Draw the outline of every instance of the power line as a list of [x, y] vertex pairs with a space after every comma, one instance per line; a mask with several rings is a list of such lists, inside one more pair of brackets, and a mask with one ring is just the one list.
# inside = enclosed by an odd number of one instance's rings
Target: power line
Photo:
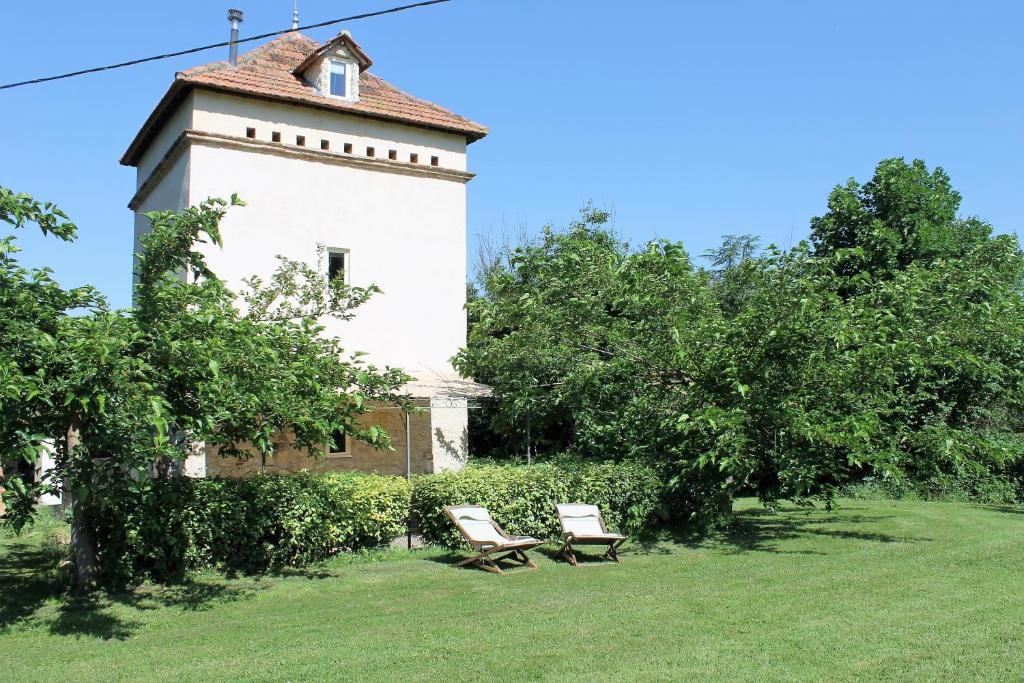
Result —
[[[0, 85], [1, 90], [68, 78], [141, 64], [200, 52], [212, 49], [230, 46], [231, 40], [202, 46], [133, 60], [100, 67], [96, 67], [50, 76]], [[344, 17], [288, 29], [270, 32], [241, 39], [236, 43], [245, 43], [285, 34], [291, 32], [318, 28], [340, 23], [385, 15], [448, 2], [453, 0], [425, 0], [420, 2], [377, 11]]]

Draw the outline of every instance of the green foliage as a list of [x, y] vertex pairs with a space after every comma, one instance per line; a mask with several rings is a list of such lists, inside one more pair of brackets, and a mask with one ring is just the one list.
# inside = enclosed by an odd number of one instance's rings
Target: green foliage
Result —
[[559, 526], [555, 505], [559, 503], [584, 502], [599, 505], [608, 526], [630, 535], [650, 528], [659, 507], [660, 484], [652, 469], [636, 463], [619, 463], [586, 463], [542, 464], [530, 466], [473, 465], [460, 471], [421, 476], [413, 480], [412, 515], [425, 539], [429, 542], [453, 548], [461, 547], [463, 540], [442, 508], [447, 505], [478, 504], [487, 507], [496, 521], [510, 534], [529, 535], [542, 539], [559, 538]]
[[[12, 237], [0, 243], [0, 463], [7, 468], [4, 496], [10, 511], [4, 522], [18, 528], [30, 518], [36, 498], [65, 484], [76, 500], [91, 505], [127, 476], [125, 485], [145, 490], [151, 479], [166, 480], [197, 442], [220, 447], [223, 454], [248, 456], [246, 445], [270, 455], [286, 429], [294, 446], [316, 457], [339, 430], [383, 449], [391, 446], [386, 431], [357, 423], [372, 399], [401, 402], [392, 394], [408, 378], [398, 370], [379, 370], [354, 354], [348, 357], [338, 340], [324, 336], [318, 320], [325, 316], [352, 317], [351, 309], [378, 290], [328, 282], [325, 274], [285, 259], [266, 284], [254, 277], [239, 295], [211, 272], [198, 245], [221, 245], [219, 224], [229, 207], [244, 205], [236, 196], [229, 201], [214, 198], [180, 212], [152, 212], [138, 261], [135, 309], [112, 312], [92, 289], [63, 290], [44, 271], [30, 271], [17, 265]], [[6, 191], [0, 192], [0, 218], [19, 228], [28, 220], [66, 240], [74, 237], [74, 227], [58, 209]], [[47, 440], [53, 443], [55, 468], [40, 480], [29, 482], [13, 474], [18, 462], [34, 463]]]
[[144, 489], [125, 485], [124, 479], [111, 483], [105, 494], [88, 512], [97, 538], [101, 582], [109, 586], [129, 585], [147, 579], [158, 581], [178, 580], [197, 570], [213, 568], [230, 573], [257, 573], [310, 563], [341, 552], [383, 546], [406, 529], [411, 487], [404, 478], [352, 473], [301, 474], [261, 475], [246, 478], [172, 479]]
[[750, 236], [732, 236], [709, 254], [714, 270], [695, 268], [680, 245], [657, 241], [637, 249], [623, 243], [606, 227], [607, 216], [589, 209], [565, 231], [546, 230], [539, 241], [513, 250], [485, 273], [484, 287], [469, 305], [471, 325], [468, 346], [455, 360], [462, 372], [494, 386], [499, 406], [489, 426], [508, 443], [521, 444], [526, 414], [530, 416], [539, 451], [565, 450], [582, 459], [637, 458], [651, 462], [667, 480], [671, 513], [690, 524], [707, 525], [728, 514], [736, 494], [753, 491], [764, 501], [831, 499], [837, 486], [874, 474], [925, 482], [965, 472], [1008, 472], [1024, 451], [1024, 257], [1015, 236], [999, 235], [980, 219], [957, 217], [960, 200], [944, 171], [894, 159], [881, 162], [870, 182], [836, 187], [824, 216], [812, 220], [812, 242], [787, 251], [771, 247], [761, 252]]
[[[171, 495], [181, 485], [173, 474], [196, 445], [219, 446], [222, 455], [272, 454], [284, 433], [295, 447], [317, 457], [339, 431], [383, 449], [392, 447], [385, 430], [358, 422], [373, 399], [403, 405], [395, 390], [409, 378], [397, 369], [377, 369], [324, 334], [320, 319], [329, 316], [346, 319], [377, 290], [329, 282], [326, 274], [285, 258], [266, 283], [253, 277], [240, 294], [233, 291], [209, 269], [200, 244], [222, 245], [219, 225], [228, 208], [244, 205], [236, 196], [229, 201], [214, 198], [180, 212], [149, 212], [150, 229], [141, 240], [133, 310], [112, 311], [92, 289], [63, 290], [45, 270], [26, 270], [17, 264], [12, 236], [0, 241], [0, 464], [4, 499], [9, 509], [3, 521], [18, 530], [31, 519], [38, 496], [64, 488], [70, 495], [74, 517], [79, 591], [91, 587], [97, 549], [90, 532], [107, 532], [102, 524], [83, 520], [83, 506], [96, 510], [124, 491], [144, 496]], [[58, 208], [0, 188], [0, 219], [18, 228], [33, 221], [42, 231], [70, 240], [76, 228]], [[22, 463], [33, 465], [48, 442], [52, 444], [54, 468], [35, 480], [17, 475]], [[160, 517], [154, 509], [146, 524], [172, 524], [180, 511], [168, 506]], [[154, 557], [151, 564], [165, 574], [181, 563]], [[176, 552], [157, 543], [151, 553]]]
[[943, 473], [923, 479], [913, 479], [905, 477], [868, 477], [861, 481], [843, 486], [841, 496], [857, 499], [868, 500], [901, 499], [953, 502], [969, 502], [992, 505], [1019, 505], [1024, 503], [1024, 496], [1019, 483], [1005, 473], [983, 470], [966, 470]]
[[878, 274], [905, 268], [913, 263], [960, 257], [988, 238], [992, 228], [978, 219], [960, 219], [957, 214], [962, 198], [952, 187], [949, 176], [940, 167], [930, 172], [921, 159], [908, 164], [902, 159], [887, 159], [879, 164], [872, 179], [862, 185], [851, 179], [844, 185], [837, 186], [829, 196], [827, 214], [811, 220], [811, 237], [817, 254], [836, 257], [839, 268], [848, 275], [866, 271]]

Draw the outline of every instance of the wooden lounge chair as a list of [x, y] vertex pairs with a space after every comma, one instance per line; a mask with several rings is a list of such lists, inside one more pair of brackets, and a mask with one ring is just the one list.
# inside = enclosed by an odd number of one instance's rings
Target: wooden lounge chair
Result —
[[[478, 554], [456, 563], [456, 567], [474, 564], [487, 571], [499, 574], [504, 573], [497, 563], [506, 559], [512, 559], [533, 569], [538, 569], [536, 565], [525, 555], [525, 551], [540, 545], [543, 541], [527, 536], [513, 536], [506, 533], [491, 517], [486, 508], [478, 505], [444, 506], [444, 511], [453, 521], [464, 538]], [[492, 557], [497, 553], [506, 553], [498, 557]]]
[[608, 531], [598, 506], [585, 504], [557, 504], [556, 508], [561, 526], [564, 544], [559, 554], [565, 556], [573, 566], [578, 566], [573, 545], [606, 545], [609, 547], [602, 557], [620, 563], [617, 550], [626, 539], [623, 535]]

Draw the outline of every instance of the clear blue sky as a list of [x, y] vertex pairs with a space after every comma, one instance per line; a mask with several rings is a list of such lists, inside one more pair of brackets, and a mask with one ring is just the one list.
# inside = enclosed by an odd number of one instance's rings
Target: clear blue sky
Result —
[[[479, 174], [469, 187], [469, 228], [471, 236], [522, 223], [533, 231], [546, 223], [565, 224], [587, 199], [615, 210], [617, 227], [634, 243], [657, 237], [682, 240], [693, 255], [715, 244], [723, 233], [749, 232], [785, 246], [806, 237], [809, 217], [822, 212], [828, 189], [849, 177], [866, 178], [879, 159], [891, 156], [919, 157], [946, 168], [965, 198], [962, 211], [988, 219], [1002, 232], [1021, 230], [1024, 204], [1024, 2], [902, 1], [678, 2], [579, 0], [456, 0], [450, 4], [347, 25], [375, 62], [374, 71], [397, 86], [492, 127], [490, 136], [470, 147], [470, 168]], [[130, 302], [131, 214], [125, 206], [134, 188], [134, 171], [116, 162], [178, 69], [224, 57], [220, 50], [97, 75], [0, 92], [0, 184], [60, 203], [80, 225], [81, 239], [70, 248], [24, 233], [25, 262], [52, 266], [65, 285], [95, 283], [119, 306]], [[3, 83], [226, 39], [228, 5], [244, 9], [243, 36], [290, 26], [291, 0], [211, 0], [65, 2], [5, 2], [0, 17], [5, 32], [0, 68]], [[392, 0], [300, 0], [303, 23], [402, 4]], [[310, 32], [322, 41], [338, 28]]]

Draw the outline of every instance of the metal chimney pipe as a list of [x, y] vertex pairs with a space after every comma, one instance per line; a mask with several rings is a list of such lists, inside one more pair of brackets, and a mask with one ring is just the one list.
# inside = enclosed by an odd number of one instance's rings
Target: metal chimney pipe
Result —
[[239, 25], [244, 19], [244, 15], [242, 11], [238, 9], [228, 9], [227, 20], [231, 23], [231, 29], [229, 47], [229, 63], [233, 66], [237, 66], [238, 48]]

